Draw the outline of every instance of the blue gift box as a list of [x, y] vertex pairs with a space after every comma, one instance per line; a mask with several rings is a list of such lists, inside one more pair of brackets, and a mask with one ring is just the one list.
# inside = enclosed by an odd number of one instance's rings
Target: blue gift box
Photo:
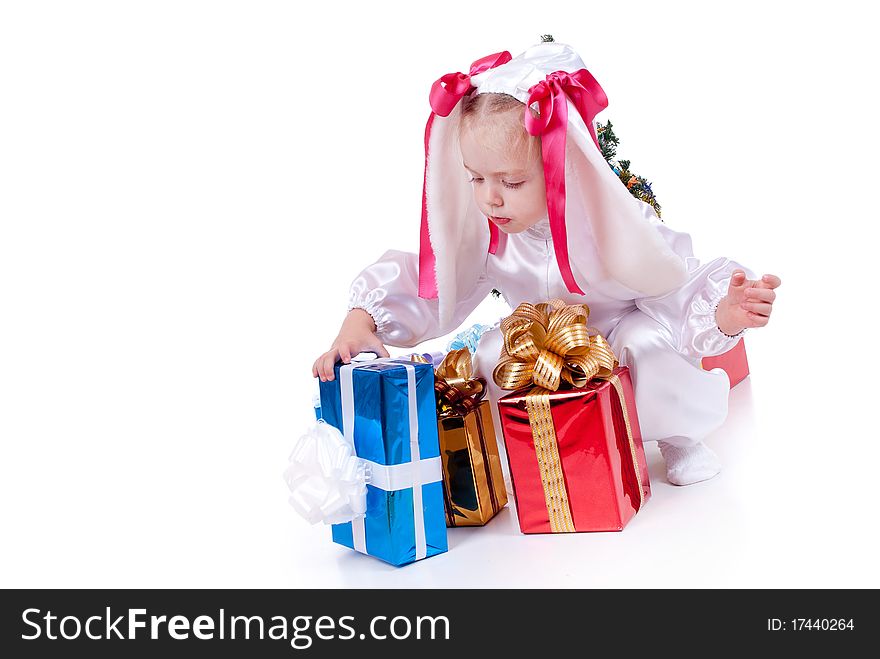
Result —
[[336, 363], [334, 380], [320, 383], [321, 416], [353, 443], [356, 455], [366, 461], [368, 474], [366, 515], [351, 522], [332, 526], [332, 537], [335, 542], [399, 566], [448, 550], [434, 387], [433, 366], [400, 359], [384, 359], [345, 365]]

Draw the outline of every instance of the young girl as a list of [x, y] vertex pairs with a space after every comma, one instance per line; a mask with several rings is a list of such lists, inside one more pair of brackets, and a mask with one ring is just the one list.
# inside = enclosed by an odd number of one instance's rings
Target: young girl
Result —
[[[780, 279], [772, 274], [759, 278], [730, 259], [717, 258], [704, 264], [694, 257], [690, 237], [661, 223], [651, 206], [633, 197], [600, 155], [593, 117], [608, 105], [605, 94], [571, 47], [553, 42], [536, 45], [514, 59], [506, 52], [476, 60], [468, 74], [449, 74], [434, 83], [431, 93], [432, 112], [426, 132], [426, 166], [420, 255], [390, 250], [354, 280], [350, 294], [349, 312], [331, 349], [315, 360], [313, 376], [332, 380], [334, 363], [367, 350], [388, 356], [384, 344], [406, 348], [453, 331], [495, 287], [513, 308], [523, 301], [535, 303], [557, 298], [571, 304], [584, 303], [590, 307], [590, 325], [597, 328], [631, 372], [643, 441], [658, 440], [671, 484], [686, 485], [711, 478], [720, 471], [718, 457], [701, 441], [725, 421], [730, 382], [722, 371], [702, 371], [699, 359], [730, 350], [746, 329], [767, 325]], [[487, 379], [492, 405], [504, 393], [495, 386], [491, 376], [502, 346], [498, 329], [484, 334], [474, 355], [476, 373]]]

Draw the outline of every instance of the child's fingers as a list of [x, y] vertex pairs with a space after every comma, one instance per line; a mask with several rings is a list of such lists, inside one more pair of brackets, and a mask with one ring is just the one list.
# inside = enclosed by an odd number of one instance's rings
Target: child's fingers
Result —
[[770, 274], [765, 274], [758, 282], [755, 286], [766, 289], [775, 289], [781, 285], [781, 279], [777, 276]]
[[761, 327], [766, 326], [769, 321], [769, 317], [749, 311], [748, 314], [748, 318], [750, 322], [752, 327]]
[[734, 270], [732, 275], [730, 275], [730, 283], [727, 288], [729, 294], [744, 286], [746, 282], [746, 274], [741, 270]]
[[768, 303], [758, 302], [742, 302], [740, 306], [744, 309], [764, 316], [769, 316], [772, 310], [772, 305]]
[[776, 294], [774, 290], [769, 288], [758, 288], [755, 287], [745, 290], [745, 298], [749, 301], [759, 301], [771, 303], [775, 301], [776, 297]]
[[[314, 377], [318, 377], [323, 381], [331, 381], [335, 379], [334, 371], [334, 367], [338, 359], [347, 364], [351, 362], [352, 354], [357, 348], [357, 344], [351, 343], [344, 343], [323, 354], [313, 365], [312, 372]], [[372, 346], [365, 346], [375, 351], [379, 357], [390, 357], [390, 355], [385, 347], [380, 341]]]
[[337, 355], [335, 351], [334, 352], [326, 356], [324, 362], [324, 375], [325, 381], [330, 381], [334, 380], [334, 364], [335, 364]]
[[746, 276], [744, 271], [737, 269], [732, 273], [729, 286], [732, 288], [736, 288], [740, 287], [744, 285], [746, 281]]
[[323, 353], [316, 361], [314, 367], [314, 371], [317, 377], [322, 381], [325, 379], [324, 374], [323, 363], [326, 353]]
[[338, 354], [336, 349], [333, 349], [325, 354], [322, 361], [323, 377], [323, 381], [330, 381], [334, 380], [334, 367]]

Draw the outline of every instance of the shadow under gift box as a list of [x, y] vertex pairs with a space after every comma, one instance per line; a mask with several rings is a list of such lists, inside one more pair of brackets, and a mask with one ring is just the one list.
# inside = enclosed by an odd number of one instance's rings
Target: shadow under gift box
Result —
[[[366, 515], [362, 520], [332, 526], [333, 542], [372, 555], [398, 567], [448, 550], [440, 465], [433, 369], [429, 364], [411, 363], [407, 360], [376, 360], [356, 364], [354, 369], [338, 363], [334, 367], [334, 380], [320, 383], [320, 416], [346, 436], [346, 426], [350, 421], [355, 454], [366, 461], [372, 475], [367, 485]], [[340, 371], [350, 368], [350, 392], [346, 392], [346, 375]], [[418, 466], [414, 460], [414, 449], [418, 451]]]
[[731, 388], [737, 385], [749, 375], [749, 369], [744, 342], [742, 338], [731, 349], [726, 352], [716, 356], [702, 358], [701, 363], [701, 367], [705, 370], [711, 370], [715, 368], [721, 368], [728, 376]]
[[[612, 375], [617, 376], [623, 395], [623, 400], [610, 380], [592, 380], [584, 388], [548, 392], [550, 415], [555, 442], [547, 441], [545, 432], [535, 433], [530, 421], [527, 400], [531, 390], [524, 389], [505, 396], [497, 402], [513, 485], [520, 528], [523, 533], [620, 531], [650, 497], [651, 490], [628, 367], [615, 367]], [[559, 456], [554, 456], [553, 443]], [[570, 516], [559, 512], [564, 508]], [[626, 416], [621, 405], [626, 405]]]
[[508, 502], [489, 401], [484, 399], [471, 411], [464, 415], [455, 414], [441, 415], [438, 420], [444, 484], [447, 527], [486, 525]]

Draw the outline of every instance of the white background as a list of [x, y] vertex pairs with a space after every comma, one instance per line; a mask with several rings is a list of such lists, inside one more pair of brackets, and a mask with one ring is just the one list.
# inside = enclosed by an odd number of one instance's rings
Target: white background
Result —
[[[5, 2], [0, 10], [0, 468], [0, 587], [286, 587], [329, 586], [880, 587], [877, 560], [877, 302], [878, 150], [875, 17], [867, 14], [872, 3], [744, 2], [727, 5], [620, 2], [445, 2], [437, 4], [246, 2]], [[485, 529], [453, 529], [448, 553], [399, 570], [330, 543], [329, 528], [308, 526], [289, 506], [282, 474], [292, 445], [311, 419], [311, 362], [335, 337], [353, 276], [388, 248], [417, 249], [427, 92], [435, 79], [491, 52], [524, 50], [544, 32], [574, 46], [610, 96], [609, 117], [621, 139], [619, 154], [654, 183], [668, 225], [691, 233], [700, 258], [724, 255], [783, 279], [771, 324], [746, 336], [753, 376], [732, 392], [729, 421], [708, 440], [725, 464], [719, 478], [683, 489], [668, 485], [656, 446], [648, 446], [654, 497], [623, 533], [523, 537], [510, 507]], [[493, 322], [503, 310], [487, 303], [468, 322]]]

